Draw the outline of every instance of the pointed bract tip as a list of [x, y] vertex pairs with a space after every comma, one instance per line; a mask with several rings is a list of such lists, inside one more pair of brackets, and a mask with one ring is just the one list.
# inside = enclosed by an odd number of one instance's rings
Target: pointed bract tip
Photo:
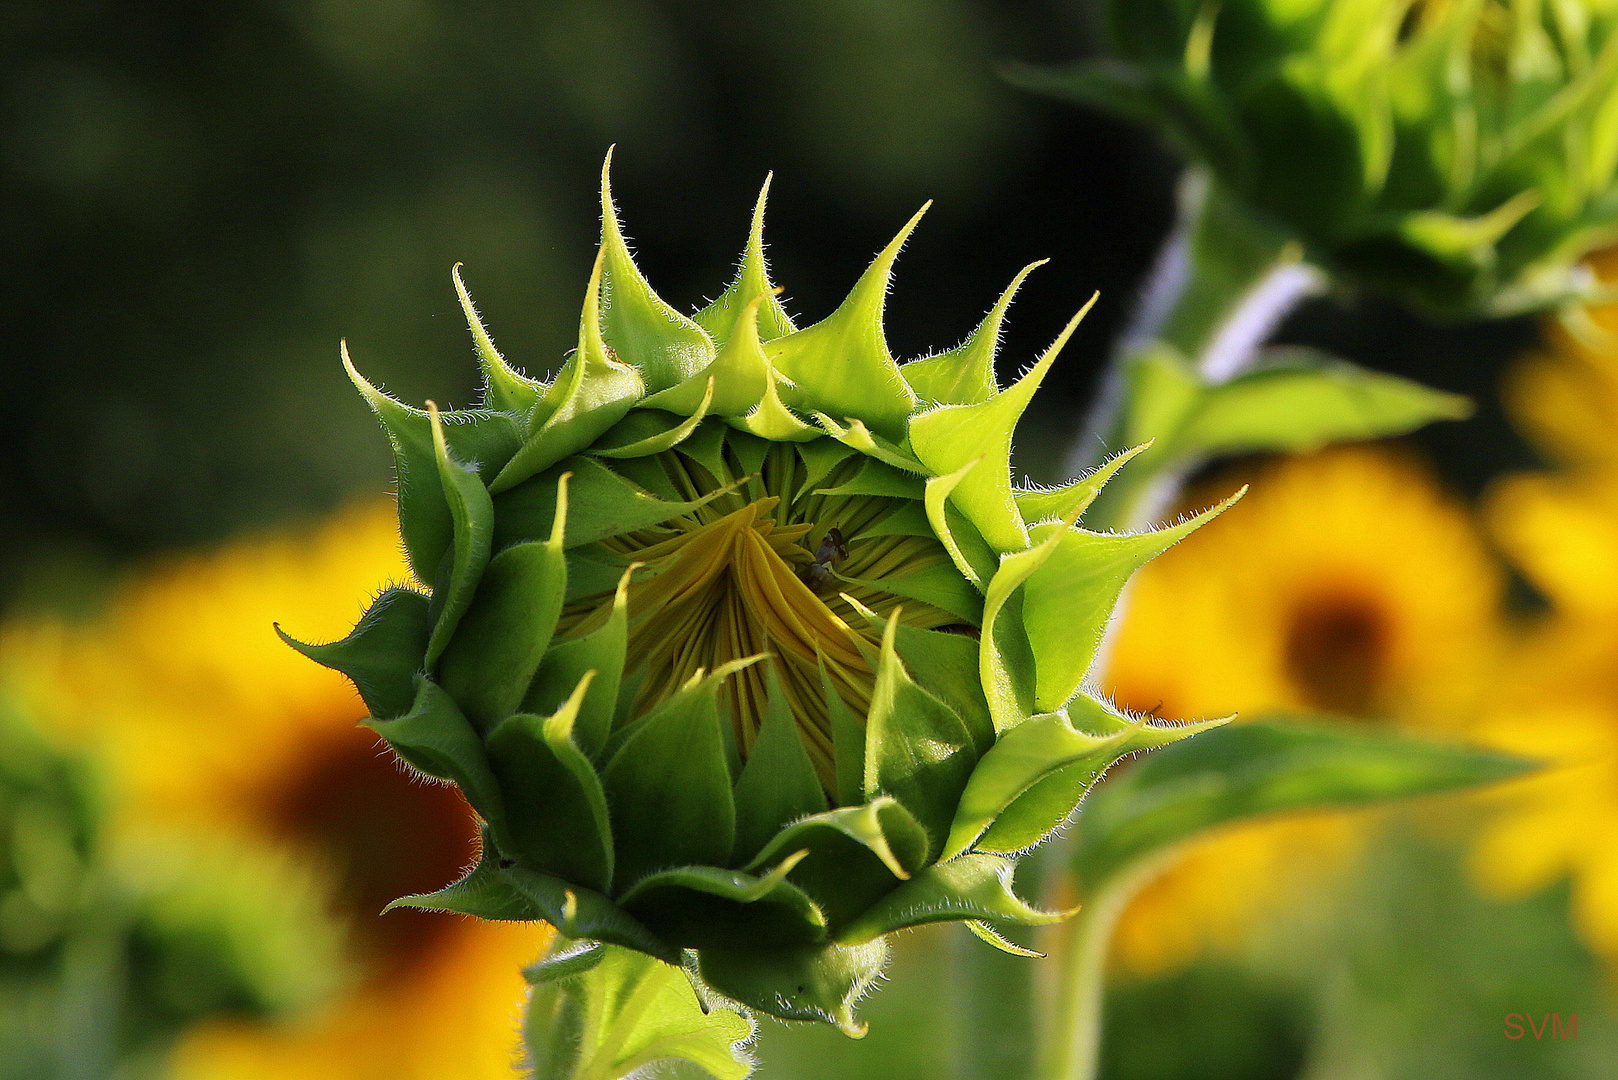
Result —
[[756, 201], [752, 219], [752, 229], [753, 239], [757, 239], [761, 234], [767, 198], [773, 179], [773, 170], [766, 174]]

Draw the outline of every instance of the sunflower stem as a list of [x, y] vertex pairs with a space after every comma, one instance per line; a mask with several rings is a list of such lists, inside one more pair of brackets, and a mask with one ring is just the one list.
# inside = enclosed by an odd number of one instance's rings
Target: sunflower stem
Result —
[[1142, 886], [1164, 867], [1162, 853], [1116, 872], [1090, 890], [1081, 909], [1069, 927], [1062, 948], [1053, 955], [1060, 965], [1053, 1005], [1040, 1028], [1040, 1044], [1036, 1080], [1094, 1080], [1099, 1074], [1104, 1031], [1104, 1004], [1107, 962], [1112, 935], [1125, 908]]
[[1200, 172], [1192, 169], [1181, 183], [1176, 221], [1155, 262], [1130, 323], [1118, 341], [1098, 399], [1067, 459], [1067, 472], [1073, 476], [1130, 447], [1154, 439], [1155, 443], [1109, 484], [1085, 516], [1090, 527], [1132, 531], [1149, 525], [1173, 505], [1184, 479], [1200, 462], [1174, 452], [1173, 439], [1184, 408], [1167, 398], [1168, 383], [1138, 376], [1146, 361], [1168, 362], [1183, 370], [1188, 380], [1206, 387], [1229, 381], [1249, 369], [1276, 328], [1303, 300], [1322, 291], [1326, 279], [1285, 236], [1241, 211]]

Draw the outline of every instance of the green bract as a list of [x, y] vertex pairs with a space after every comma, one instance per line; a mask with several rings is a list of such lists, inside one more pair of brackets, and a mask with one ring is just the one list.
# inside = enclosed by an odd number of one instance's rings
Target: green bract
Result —
[[1321, 263], [1351, 282], [1386, 291], [1443, 314], [1510, 314], [1566, 298], [1592, 283], [1575, 265], [1584, 254], [1613, 238], [1618, 210], [1618, 2], [1607, 0], [1105, 0], [1104, 21], [1114, 58], [1039, 82], [1146, 121], [1164, 130], [1246, 204], [1291, 229]]
[[888, 353], [880, 321], [890, 266], [915, 220], [881, 253], [830, 318], [798, 330], [775, 300], [761, 253], [762, 196], [737, 279], [714, 304], [688, 318], [660, 300], [632, 263], [603, 177], [603, 242], [587, 289], [578, 347], [549, 384], [522, 376], [497, 353], [456, 277], [487, 383], [481, 408], [454, 412], [408, 408], [349, 371], [390, 434], [397, 453], [401, 531], [414, 572], [430, 592], [389, 588], [342, 642], [293, 647], [352, 678], [373, 716], [368, 722], [410, 766], [459, 785], [486, 824], [479, 865], [447, 889], [397, 903], [503, 919], [546, 919], [568, 936], [617, 944], [680, 965], [725, 997], [781, 1018], [830, 1020], [853, 1032], [852, 1004], [880, 972], [890, 931], [933, 921], [963, 920], [994, 941], [993, 924], [1055, 921], [1009, 891], [1015, 855], [1049, 835], [1118, 757], [1183, 738], [1205, 725], [1163, 727], [1122, 713], [1083, 687], [1112, 608], [1129, 575], [1209, 516], [1135, 536], [1088, 532], [1073, 523], [1122, 460], [1059, 491], [1015, 490], [1007, 463], [1012, 429], [1078, 317], [1026, 377], [1001, 390], [991, 365], [1000, 321], [1022, 274], [961, 348], [901, 366]]

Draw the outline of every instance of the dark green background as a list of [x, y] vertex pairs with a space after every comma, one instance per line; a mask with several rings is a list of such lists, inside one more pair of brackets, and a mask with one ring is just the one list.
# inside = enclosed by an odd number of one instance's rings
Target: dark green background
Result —
[[[1062, 62], [1086, 52], [1084, 10], [1055, 0], [828, 0], [824, 2], [321, 0], [237, 0], [231, 3], [16, 0], [0, 8], [0, 383], [9, 423], [0, 456], [0, 598], [70, 593], [129, 556], [211, 541], [244, 527], [312, 514], [388, 484], [385, 446], [337, 365], [337, 340], [347, 337], [360, 368], [406, 400], [466, 403], [475, 389], [470, 351], [448, 274], [459, 260], [498, 343], [512, 360], [538, 374], [570, 347], [597, 228], [596, 175], [607, 145], [615, 143], [617, 200], [646, 272], [669, 301], [694, 309], [727, 281], [759, 182], [775, 169], [769, 236], [775, 274], [800, 322], [828, 314], [869, 258], [923, 200], [938, 200], [901, 260], [889, 312], [892, 349], [904, 358], [958, 342], [1021, 264], [1050, 256], [1013, 311], [1002, 374], [1025, 367], [1094, 289], [1103, 297], [1047, 385], [1019, 463], [1046, 480], [1093, 387], [1095, 373], [1167, 225], [1176, 165], [1146, 133], [1011, 89], [996, 72], [1007, 61]], [[1521, 333], [1434, 331], [1379, 305], [1368, 322], [1327, 303], [1300, 334], [1448, 388], [1486, 394]], [[1510, 453], [1499, 424], [1430, 435], [1462, 482], [1473, 484]]]

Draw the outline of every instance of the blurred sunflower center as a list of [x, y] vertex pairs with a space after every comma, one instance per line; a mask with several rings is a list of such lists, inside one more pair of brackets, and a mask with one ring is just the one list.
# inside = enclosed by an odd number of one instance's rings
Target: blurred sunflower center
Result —
[[383, 907], [397, 896], [431, 890], [463, 869], [467, 851], [477, 832], [473, 815], [456, 788], [413, 780], [399, 769], [379, 739], [352, 730], [302, 751], [300, 771], [275, 777], [264, 801], [271, 826], [304, 849], [314, 851], [336, 878], [333, 902], [346, 919], [373, 978], [393, 978], [425, 961], [434, 953], [434, 946], [457, 922], [432, 913], [403, 908], [380, 917]]
[[1330, 593], [1309, 598], [1295, 608], [1287, 623], [1284, 649], [1285, 671], [1308, 706], [1347, 717], [1364, 717], [1376, 712], [1388, 656], [1390, 631], [1387, 613], [1369, 598], [1348, 593]]
[[[832, 793], [835, 787], [830, 692], [857, 718], [868, 712], [875, 678], [872, 662], [881, 638], [860, 607], [885, 617], [897, 606], [904, 624], [931, 629], [961, 622], [958, 617], [926, 602], [891, 591], [890, 584], [949, 561], [948, 553], [933, 536], [892, 531], [894, 516], [917, 504], [913, 500], [874, 494], [839, 494], [834, 490], [859, 476], [864, 459], [855, 454], [816, 480], [793, 444], [770, 444], [755, 471], [728, 457], [724, 467], [742, 482], [728, 485], [691, 457], [674, 450], [657, 455], [656, 464], [687, 501], [720, 494], [694, 510], [648, 528], [617, 535], [599, 543], [616, 561], [641, 565], [629, 593], [628, 677], [640, 680], [630, 719], [645, 715], [696, 676], [734, 660], [768, 654], [774, 662], [750, 665], [728, 680], [721, 696], [743, 758], [751, 751], [761, 724], [773, 669], [822, 784]], [[603, 593], [570, 604], [563, 616], [563, 633], [578, 637], [604, 624], [612, 608], [613, 594]]]

